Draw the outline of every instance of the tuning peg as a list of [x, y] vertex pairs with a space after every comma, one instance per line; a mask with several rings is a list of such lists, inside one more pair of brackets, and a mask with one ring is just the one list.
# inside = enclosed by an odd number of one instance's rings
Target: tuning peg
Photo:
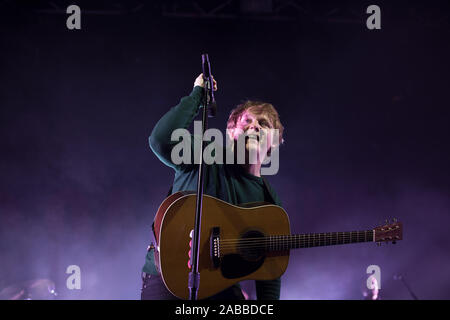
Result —
[[388, 219], [385, 219], [385, 223], [388, 224], [389, 223]]
[[381, 242], [377, 242], [377, 246], [381, 246]]
[[396, 223], [398, 221], [397, 218], [393, 218], [393, 222]]

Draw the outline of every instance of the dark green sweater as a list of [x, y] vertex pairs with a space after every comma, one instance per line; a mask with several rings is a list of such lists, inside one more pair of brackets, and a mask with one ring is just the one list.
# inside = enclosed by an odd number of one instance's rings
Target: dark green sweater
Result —
[[[190, 165], [186, 164], [176, 165], [171, 161], [171, 155], [172, 149], [179, 141], [172, 142], [171, 137], [173, 130], [180, 128], [188, 129], [199, 111], [203, 92], [203, 87], [196, 86], [189, 96], [182, 98], [179, 104], [170, 110], [158, 121], [149, 138], [150, 148], [162, 162], [175, 170], [175, 174], [172, 192], [191, 190], [197, 191], [198, 165]], [[235, 205], [253, 202], [266, 201], [282, 206], [278, 196], [268, 183], [269, 191], [265, 186], [262, 178], [246, 172], [239, 164], [215, 164], [204, 165], [204, 193], [215, 197]], [[269, 281], [255, 281], [258, 300], [272, 300], [279, 299], [281, 283], [280, 279]], [[152, 254], [148, 254], [143, 271], [149, 273], [156, 273]]]

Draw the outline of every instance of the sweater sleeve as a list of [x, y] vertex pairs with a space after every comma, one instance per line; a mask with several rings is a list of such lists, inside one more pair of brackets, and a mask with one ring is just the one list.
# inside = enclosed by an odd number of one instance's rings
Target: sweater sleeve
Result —
[[195, 86], [190, 95], [182, 98], [177, 106], [170, 109], [156, 124], [149, 138], [149, 144], [151, 149], [160, 160], [169, 167], [176, 169], [178, 166], [173, 163], [171, 159], [172, 148], [180, 141], [171, 141], [172, 132], [177, 129], [188, 129], [191, 124], [198, 113], [203, 93], [203, 88], [199, 86]]

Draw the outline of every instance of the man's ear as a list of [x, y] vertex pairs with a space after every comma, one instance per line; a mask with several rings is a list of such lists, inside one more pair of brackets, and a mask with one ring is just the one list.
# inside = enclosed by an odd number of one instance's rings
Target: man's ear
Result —
[[267, 152], [267, 154], [270, 158], [273, 149], [275, 148], [279, 148], [280, 146], [280, 145], [279, 141], [275, 142], [272, 142], [271, 146], [270, 147]]
[[280, 143], [278, 134], [279, 133], [275, 134], [272, 132], [271, 131], [272, 136], [271, 141], [271, 145], [268, 151], [268, 155], [270, 156], [271, 155], [271, 151], [276, 148], [279, 148], [282, 143], [283, 143], [284, 139]]

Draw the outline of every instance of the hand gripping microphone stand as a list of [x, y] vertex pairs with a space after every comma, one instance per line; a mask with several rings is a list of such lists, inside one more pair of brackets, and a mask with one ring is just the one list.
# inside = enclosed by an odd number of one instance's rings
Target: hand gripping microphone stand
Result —
[[202, 54], [202, 63], [204, 86], [202, 122], [202, 135], [200, 145], [200, 152], [197, 189], [196, 210], [193, 235], [192, 240], [192, 256], [191, 260], [192, 270], [189, 274], [188, 284], [190, 300], [197, 300], [197, 295], [200, 283], [200, 274], [198, 269], [199, 259], [200, 229], [201, 230], [202, 203], [203, 195], [203, 171], [204, 167], [203, 160], [203, 153], [204, 149], [203, 144], [203, 140], [204, 134], [207, 128], [207, 117], [215, 117], [217, 109], [213, 91], [214, 91], [213, 82], [208, 54]]

